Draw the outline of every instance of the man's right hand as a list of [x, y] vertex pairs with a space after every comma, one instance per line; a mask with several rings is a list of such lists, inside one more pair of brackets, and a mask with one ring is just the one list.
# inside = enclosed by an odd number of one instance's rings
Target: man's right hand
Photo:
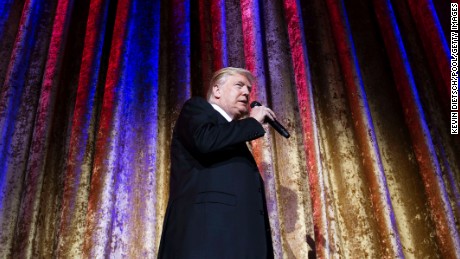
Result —
[[265, 118], [267, 117], [271, 119], [271, 120], [275, 120], [276, 118], [275, 114], [270, 108], [263, 106], [255, 106], [255, 107], [251, 109], [249, 116], [255, 118], [259, 123], [264, 124], [265, 124]]

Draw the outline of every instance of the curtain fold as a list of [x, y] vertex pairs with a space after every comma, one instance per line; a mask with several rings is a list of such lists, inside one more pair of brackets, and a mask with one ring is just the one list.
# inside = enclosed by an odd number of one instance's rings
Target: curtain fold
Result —
[[449, 50], [446, 38], [444, 34], [434, 6], [432, 2], [428, 0], [418, 1], [409, 0], [408, 3], [413, 18], [415, 22], [417, 31], [422, 41], [422, 45], [428, 57], [432, 72], [437, 79], [437, 85], [439, 88], [439, 92], [443, 99], [450, 100], [450, 77], [448, 72], [450, 69], [449, 54]]
[[84, 241], [82, 237], [85, 232], [85, 219], [87, 211], [91, 174], [93, 162], [96, 131], [99, 106], [97, 100], [102, 98], [99, 85], [103, 85], [106, 70], [102, 67], [107, 61], [107, 53], [104, 53], [105, 37], [112, 24], [106, 22], [109, 10], [109, 1], [93, 1], [90, 6], [90, 11], [87, 15], [86, 31], [81, 63], [72, 124], [67, 162], [64, 174], [65, 175], [59, 226], [59, 237], [57, 241], [56, 256], [60, 257], [81, 256], [81, 247]]
[[340, 66], [345, 83], [346, 90], [358, 146], [361, 152], [362, 165], [365, 176], [364, 180], [366, 181], [369, 189], [370, 201], [373, 207], [373, 221], [370, 221], [368, 226], [376, 232], [372, 234], [372, 240], [378, 240], [379, 244], [371, 244], [375, 247], [373, 251], [378, 250], [380, 245], [383, 257], [394, 258], [402, 255], [401, 246], [399, 241], [399, 237], [394, 220], [392, 205], [390, 200], [379, 149], [375, 134], [374, 125], [365, 90], [358, 60], [354, 45], [344, 4], [331, 1], [327, 1], [327, 4], [332, 26], [332, 30], [339, 59]]
[[[306, 227], [309, 234], [314, 232], [314, 236], [306, 235], [306, 240], [310, 248], [309, 255], [315, 252], [318, 257], [322, 258], [326, 258], [330, 256], [330, 225], [327, 220], [327, 209], [324, 178], [323, 170], [320, 159], [320, 153], [319, 138], [313, 98], [313, 91], [311, 83], [310, 65], [308, 62], [308, 55], [305, 37], [302, 31], [304, 27], [301, 19], [302, 11], [295, 0], [284, 1], [284, 10], [286, 15], [287, 31], [289, 41], [292, 63], [292, 71], [294, 71], [294, 77], [298, 106], [302, 107], [299, 111], [299, 118], [295, 121], [301, 121], [294, 127], [292, 126], [293, 122], [288, 121], [288, 125], [293, 128], [302, 128], [303, 150], [307, 162], [305, 169], [308, 174], [309, 185], [303, 181], [299, 191], [303, 193], [311, 193], [305, 197], [312, 207], [306, 205], [304, 211], [307, 224]], [[316, 246], [311, 243], [313, 239], [317, 240]], [[312, 229], [313, 223], [311, 222], [315, 222], [314, 229]], [[298, 147], [302, 150], [302, 144]]]
[[258, 78], [250, 97], [272, 108], [292, 135], [286, 140], [268, 126], [264, 137], [248, 143], [264, 179], [275, 258], [460, 258], [460, 139], [450, 133], [450, 79], [449, 28], [450, 2], [442, 0], [405, 1], [281, 0], [158, 0], [152, 1], [130, 0], [6, 0], [0, 3], [0, 109], [0, 258], [100, 258], [105, 257], [156, 258], [169, 191], [170, 140], [175, 121], [184, 102], [193, 95], [205, 96], [212, 72], [224, 66], [246, 67]]

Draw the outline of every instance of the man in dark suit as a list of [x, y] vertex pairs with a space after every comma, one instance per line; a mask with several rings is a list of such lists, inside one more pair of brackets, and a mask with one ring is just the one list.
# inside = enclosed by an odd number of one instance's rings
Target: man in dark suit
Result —
[[174, 128], [171, 146], [171, 162], [170, 195], [164, 223], [158, 258], [185, 258], [273, 258], [273, 252], [263, 182], [253, 157], [245, 142], [264, 136], [265, 132], [262, 126], [266, 117], [275, 118], [273, 111], [263, 106], [253, 108], [247, 117], [249, 97], [254, 78], [248, 70], [228, 67], [217, 71], [212, 78], [207, 100], [197, 97], [192, 98], [185, 103]]

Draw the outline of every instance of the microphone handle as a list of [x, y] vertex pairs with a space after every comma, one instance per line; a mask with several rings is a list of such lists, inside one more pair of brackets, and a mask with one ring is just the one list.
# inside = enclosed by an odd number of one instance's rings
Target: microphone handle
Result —
[[267, 118], [266, 121], [279, 133], [286, 138], [289, 138], [290, 136], [289, 132], [276, 120], [272, 120]]

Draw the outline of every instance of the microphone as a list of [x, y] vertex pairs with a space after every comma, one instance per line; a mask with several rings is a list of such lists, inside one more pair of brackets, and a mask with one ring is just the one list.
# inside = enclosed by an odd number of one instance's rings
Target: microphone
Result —
[[[266, 117], [265, 120], [280, 134], [286, 138], [289, 138], [290, 136], [289, 132], [276, 120], [273, 120], [268, 117]], [[251, 108], [253, 108], [256, 106], [262, 106], [259, 102], [255, 101], [253, 101], [250, 105]]]

